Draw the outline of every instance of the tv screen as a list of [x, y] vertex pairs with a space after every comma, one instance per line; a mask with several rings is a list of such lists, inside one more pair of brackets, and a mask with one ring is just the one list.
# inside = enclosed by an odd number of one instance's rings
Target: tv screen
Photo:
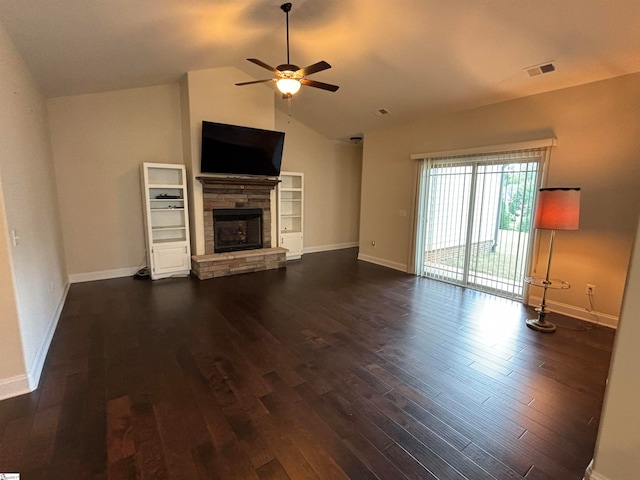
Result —
[[276, 176], [280, 174], [285, 134], [281, 132], [203, 121], [202, 130], [201, 173], [269, 176]]

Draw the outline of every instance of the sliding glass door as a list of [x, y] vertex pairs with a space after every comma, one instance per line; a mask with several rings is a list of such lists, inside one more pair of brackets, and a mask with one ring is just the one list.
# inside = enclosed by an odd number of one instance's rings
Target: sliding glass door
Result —
[[531, 222], [534, 209], [535, 195], [539, 182], [541, 166], [546, 154], [546, 148], [513, 152], [423, 160], [421, 166], [416, 244], [416, 268], [419, 275], [474, 288], [512, 298], [521, 298], [523, 294], [523, 280], [528, 269], [530, 245], [532, 234]]

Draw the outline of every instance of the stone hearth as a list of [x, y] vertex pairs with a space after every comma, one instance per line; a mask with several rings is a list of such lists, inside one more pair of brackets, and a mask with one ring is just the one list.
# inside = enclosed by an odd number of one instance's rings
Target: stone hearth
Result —
[[[271, 229], [271, 191], [278, 185], [279, 179], [248, 178], [206, 177], [202, 176], [196, 178], [203, 184], [203, 206], [205, 241], [205, 255], [192, 256], [192, 270], [201, 280], [211, 278], [270, 269], [286, 267], [286, 249], [280, 248], [272, 248]], [[263, 248], [259, 249], [222, 253], [215, 253], [213, 225], [213, 208], [217, 209], [256, 208], [262, 209], [263, 215]]]
[[274, 248], [247, 250], [225, 253], [214, 254], [192, 257], [192, 271], [201, 280], [220, 277], [266, 270], [282, 268], [286, 268], [286, 248]]

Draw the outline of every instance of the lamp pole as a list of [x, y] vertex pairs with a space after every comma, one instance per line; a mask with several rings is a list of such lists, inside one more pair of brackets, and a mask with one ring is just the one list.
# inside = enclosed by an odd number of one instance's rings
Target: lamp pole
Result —
[[551, 230], [548, 259], [545, 278], [543, 282], [543, 293], [540, 306], [536, 310], [538, 313], [538, 318], [535, 322], [535, 326], [528, 323], [527, 325], [538, 330], [549, 332], [552, 332], [556, 330], [555, 325], [546, 321], [545, 317], [547, 313], [546, 306], [546, 296], [548, 287], [553, 283], [549, 280], [551, 263], [555, 234], [555, 230]]

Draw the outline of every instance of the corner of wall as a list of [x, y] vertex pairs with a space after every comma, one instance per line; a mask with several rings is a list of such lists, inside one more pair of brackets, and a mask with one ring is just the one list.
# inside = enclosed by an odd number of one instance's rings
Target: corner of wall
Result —
[[408, 272], [408, 268], [406, 264], [391, 261], [384, 259], [361, 253], [359, 253], [357, 259], [370, 263], [390, 268], [406, 273]]
[[592, 460], [586, 470], [584, 475], [583, 480], [612, 480], [600, 474], [593, 470], [593, 460]]

